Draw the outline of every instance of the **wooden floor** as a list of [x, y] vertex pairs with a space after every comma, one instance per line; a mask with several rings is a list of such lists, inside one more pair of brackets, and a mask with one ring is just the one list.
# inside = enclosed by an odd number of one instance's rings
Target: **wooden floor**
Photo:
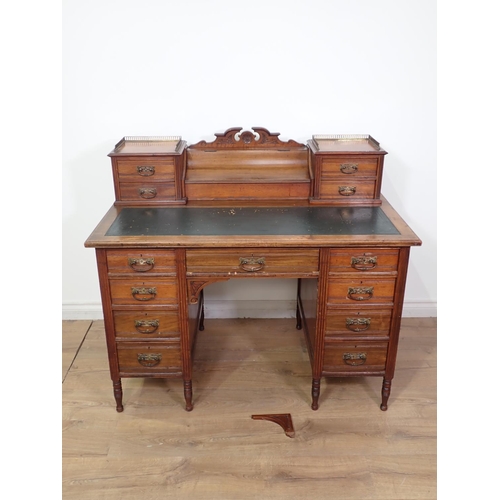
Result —
[[[87, 500], [215, 499], [219, 500], [372, 499], [391, 500], [436, 499], [436, 318], [407, 318], [403, 321], [397, 366], [388, 412], [379, 411], [381, 378], [323, 379], [319, 411], [310, 410], [311, 373], [302, 332], [296, 330], [293, 319], [260, 320], [207, 320], [197, 342], [193, 380], [194, 410], [189, 413], [184, 410], [182, 383], [178, 380], [123, 379], [125, 412], [116, 413], [109, 372], [102, 321], [63, 321], [63, 499]], [[252, 420], [251, 415], [262, 413], [291, 413], [295, 429], [295, 438], [288, 438], [280, 426], [272, 422]]]

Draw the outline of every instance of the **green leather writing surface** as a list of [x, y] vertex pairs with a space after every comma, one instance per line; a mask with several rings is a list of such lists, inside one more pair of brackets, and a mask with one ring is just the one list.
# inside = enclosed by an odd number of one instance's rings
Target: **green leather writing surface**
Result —
[[169, 236], [182, 235], [186, 236], [245, 235], [396, 235], [400, 233], [381, 209], [377, 207], [265, 207], [206, 208], [171, 207], [151, 208], [128, 208], [123, 208], [107, 232], [106, 236]]

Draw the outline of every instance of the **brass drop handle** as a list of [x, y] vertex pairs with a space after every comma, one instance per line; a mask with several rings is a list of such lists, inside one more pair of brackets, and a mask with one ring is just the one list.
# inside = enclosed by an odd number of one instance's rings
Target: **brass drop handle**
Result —
[[243, 270], [247, 272], [255, 272], [260, 270], [264, 268], [265, 264], [265, 257], [261, 257], [257, 258], [252, 256], [253, 257], [240, 257], [239, 262], [240, 262], [239, 267]]
[[157, 189], [155, 188], [141, 188], [138, 190], [140, 198], [148, 199], [155, 198], [157, 195]]
[[145, 287], [140, 288], [134, 287], [132, 287], [131, 290], [132, 295], [135, 300], [142, 301], [148, 301], [154, 299], [156, 295], [157, 291], [156, 287], [147, 288]]
[[341, 164], [340, 167], [340, 171], [344, 174], [352, 174], [357, 172], [358, 168], [358, 164], [352, 164], [349, 163], [345, 164]]
[[351, 267], [358, 270], [369, 270], [374, 269], [377, 265], [377, 256], [360, 256], [356, 257], [351, 257]]
[[153, 354], [152, 352], [151, 354], [147, 353], [138, 353], [137, 357], [138, 361], [142, 366], [149, 367], [153, 367], [159, 364], [162, 358], [162, 357], [161, 353]]
[[154, 267], [155, 262], [154, 258], [129, 258], [128, 261], [129, 266], [135, 271], [140, 272], [146, 272], [150, 270]]
[[354, 186], [339, 186], [338, 189], [339, 194], [343, 196], [351, 196], [355, 194], [356, 192], [356, 187]]
[[140, 176], [147, 177], [151, 176], [155, 174], [155, 167], [153, 166], [137, 166], [137, 171]]
[[155, 319], [153, 320], [135, 320], [134, 324], [137, 331], [142, 334], [150, 334], [156, 332], [159, 327], [159, 320]]
[[371, 287], [349, 287], [348, 289], [347, 298], [358, 301], [370, 300], [373, 296], [373, 292], [374, 288], [373, 286]]
[[350, 330], [354, 332], [360, 332], [368, 330], [369, 327], [371, 322], [371, 318], [346, 318], [346, 327]]
[[343, 360], [345, 364], [352, 366], [358, 366], [364, 364], [366, 361], [367, 356], [365, 352], [360, 352], [362, 353], [343, 353]]

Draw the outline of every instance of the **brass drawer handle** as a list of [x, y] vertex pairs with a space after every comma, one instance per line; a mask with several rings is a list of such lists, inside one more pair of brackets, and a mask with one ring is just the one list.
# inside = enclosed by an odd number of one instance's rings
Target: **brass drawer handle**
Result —
[[148, 199], [155, 198], [157, 195], [157, 189], [155, 188], [141, 188], [138, 190], [140, 198]]
[[346, 327], [350, 330], [354, 332], [360, 332], [368, 330], [369, 327], [371, 322], [371, 318], [346, 318]]
[[358, 164], [353, 164], [348, 163], [344, 164], [341, 164], [340, 167], [340, 171], [344, 174], [352, 174], [357, 172], [358, 168]]
[[129, 258], [128, 261], [129, 266], [135, 271], [140, 272], [146, 272], [152, 269], [153, 268], [155, 263], [154, 258], [147, 258], [145, 259], [141, 258]]
[[138, 332], [142, 334], [150, 334], [156, 332], [159, 327], [159, 320], [155, 319], [156, 320], [136, 320], [134, 321], [135, 327]]
[[351, 257], [351, 267], [358, 270], [369, 270], [374, 269], [377, 265], [377, 256], [370, 256], [372, 257], [364, 256], [357, 257]]
[[348, 289], [347, 298], [358, 301], [370, 300], [373, 296], [373, 292], [374, 288], [373, 286], [371, 287], [349, 287]]
[[265, 257], [254, 258], [256, 257], [252, 257], [254, 256], [245, 258], [241, 256], [239, 260], [240, 264], [239, 265], [241, 269], [247, 272], [255, 272], [261, 270], [265, 265]]
[[340, 195], [345, 196], [351, 196], [355, 194], [356, 192], [356, 187], [354, 186], [339, 186], [338, 191]]
[[135, 300], [142, 301], [148, 301], [154, 299], [156, 295], [157, 291], [156, 287], [146, 288], [144, 287], [140, 288], [132, 287], [131, 290], [132, 295]]
[[147, 177], [151, 176], [155, 174], [155, 167], [153, 166], [137, 166], [137, 170], [138, 174], [142, 176]]
[[358, 366], [364, 364], [366, 361], [367, 357], [366, 353], [362, 352], [360, 353], [344, 353], [343, 356], [343, 360], [345, 364], [352, 366]]
[[161, 353], [155, 354], [150, 354], [138, 353], [137, 358], [139, 363], [142, 365], [146, 367], [153, 367], [159, 364], [162, 358], [162, 354]]

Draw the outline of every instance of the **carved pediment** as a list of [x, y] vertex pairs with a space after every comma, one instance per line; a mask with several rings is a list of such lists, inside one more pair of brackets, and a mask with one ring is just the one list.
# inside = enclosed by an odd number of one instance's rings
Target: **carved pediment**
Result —
[[242, 127], [235, 127], [226, 130], [224, 133], [215, 133], [216, 140], [208, 143], [203, 140], [189, 147], [193, 149], [287, 149], [295, 148], [304, 149], [305, 145], [292, 140], [286, 142], [279, 140], [280, 133], [272, 133], [262, 127], [252, 127], [253, 131], [242, 131]]

